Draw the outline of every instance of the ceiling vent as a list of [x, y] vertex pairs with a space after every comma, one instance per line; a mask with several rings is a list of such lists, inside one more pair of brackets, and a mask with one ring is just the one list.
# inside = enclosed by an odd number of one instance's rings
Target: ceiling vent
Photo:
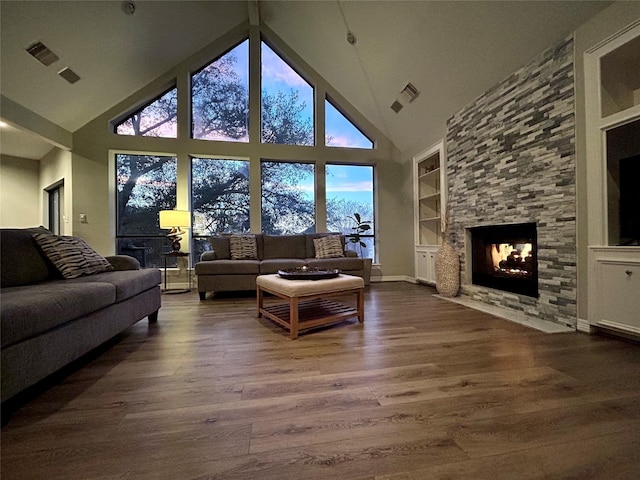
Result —
[[67, 81], [72, 84], [78, 81], [80, 78], [75, 72], [68, 67], [65, 67], [65, 68], [59, 71], [58, 74]]
[[410, 83], [409, 83], [402, 89], [401, 94], [403, 99], [409, 103], [413, 102], [417, 97], [420, 93], [415, 86], [414, 86]]
[[43, 65], [48, 66], [57, 61], [60, 58], [41, 42], [36, 42], [30, 46], [25, 49], [27, 52], [43, 64]]

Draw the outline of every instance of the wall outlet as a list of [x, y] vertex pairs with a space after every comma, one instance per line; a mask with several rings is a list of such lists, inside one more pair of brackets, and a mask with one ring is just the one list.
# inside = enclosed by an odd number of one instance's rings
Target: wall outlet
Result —
[[88, 223], [87, 216], [86, 214], [82, 213], [78, 215], [80, 216], [79, 217], [80, 223], [86, 224]]

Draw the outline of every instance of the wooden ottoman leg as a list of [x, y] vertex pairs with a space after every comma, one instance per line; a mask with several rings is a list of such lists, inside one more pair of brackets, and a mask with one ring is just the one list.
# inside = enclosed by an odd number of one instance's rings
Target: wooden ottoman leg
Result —
[[357, 304], [358, 318], [360, 323], [364, 323], [364, 290], [365, 289], [361, 288], [357, 290]]
[[298, 336], [299, 324], [299, 310], [298, 297], [290, 297], [290, 314], [289, 316], [290, 322], [289, 329], [290, 327], [290, 338], [295, 340]]
[[259, 319], [262, 315], [261, 310], [263, 308], [263, 304], [264, 298], [262, 289], [258, 285], [256, 293], [257, 303], [257, 316]]

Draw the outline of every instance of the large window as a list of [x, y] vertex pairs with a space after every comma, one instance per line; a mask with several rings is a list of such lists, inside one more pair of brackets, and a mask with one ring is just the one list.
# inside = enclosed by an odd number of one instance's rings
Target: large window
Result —
[[290, 66], [277, 55], [267, 44], [262, 42], [262, 143], [297, 145], [314, 145], [314, 115], [313, 88]]
[[[260, 205], [260, 227], [254, 224], [252, 228], [270, 234], [294, 234], [319, 231], [340, 231], [347, 235], [353, 233], [351, 217], [357, 212], [363, 220], [373, 221], [373, 166], [327, 164], [326, 224], [316, 225], [316, 161], [366, 161], [362, 153], [343, 149], [374, 149], [374, 139], [357, 126], [350, 110], [346, 110], [325, 91], [317, 98], [316, 79], [275, 47], [265, 35], [260, 42], [250, 42], [247, 38], [195, 65], [183, 65], [175, 71], [186, 77], [173, 80], [146, 102], [132, 105], [128, 112], [112, 120], [109, 129], [115, 134], [165, 138], [144, 140], [144, 149], [155, 143], [158, 147], [145, 155], [118, 153], [116, 157], [117, 187], [116, 224], [117, 252], [136, 256], [147, 267], [164, 266], [162, 252], [170, 248], [165, 231], [159, 228], [158, 211], [174, 208], [188, 198], [189, 206], [181, 206], [192, 213], [192, 231], [183, 241], [183, 248], [189, 240], [193, 261], [199, 261], [201, 252], [209, 248], [208, 237], [214, 234], [251, 232], [250, 218], [257, 220], [257, 212], [250, 212], [251, 205]], [[365, 256], [376, 257], [373, 227], [363, 238]], [[316, 121], [324, 123], [325, 138], [316, 139]], [[249, 137], [250, 117], [261, 123], [254, 127], [257, 138]], [[114, 149], [136, 148], [121, 137]], [[320, 101], [325, 101], [324, 115], [317, 117], [316, 107]], [[188, 131], [189, 138], [178, 138], [178, 131]], [[249, 55], [253, 45], [260, 49], [259, 55]], [[178, 151], [179, 157], [157, 152]], [[349, 243], [349, 247], [360, 252], [360, 245]], [[190, 124], [178, 128], [178, 118]], [[259, 91], [250, 91], [250, 85], [260, 85]], [[184, 86], [188, 87], [188, 92], [177, 91]], [[261, 198], [250, 198], [250, 191]], [[260, 111], [249, 112], [250, 105]], [[188, 114], [178, 116], [178, 109]], [[249, 170], [256, 173], [250, 179]]]
[[137, 257], [143, 266], [162, 266], [161, 253], [170, 246], [165, 236], [167, 232], [159, 228], [159, 211], [174, 209], [176, 205], [176, 172], [177, 162], [176, 157], [170, 156], [116, 154], [116, 183], [117, 187], [116, 216], [117, 252]]
[[128, 135], [177, 138], [177, 88], [173, 87], [166, 92], [118, 123], [114, 127], [115, 133], [122, 135]]
[[196, 260], [204, 250], [208, 249], [207, 239], [211, 234], [249, 232], [250, 228], [249, 166], [249, 162], [241, 160], [201, 158], [192, 158], [191, 164], [193, 228], [193, 250]]
[[248, 39], [192, 75], [192, 137], [196, 139], [248, 142], [249, 101], [248, 90], [249, 65], [248, 60]]
[[348, 236], [354, 233], [356, 213], [360, 216], [362, 222], [369, 222], [371, 228], [365, 234], [361, 234], [361, 241], [365, 244], [364, 248], [360, 243], [347, 242], [348, 248], [356, 251], [361, 257], [375, 259], [374, 191], [374, 167], [365, 165], [350, 165], [328, 164], [326, 168], [327, 227], [327, 231], [338, 231]]
[[262, 205], [262, 232], [270, 234], [291, 234], [315, 232], [315, 211], [314, 178], [315, 168], [313, 164], [305, 163], [298, 163], [263, 161], [261, 165]]

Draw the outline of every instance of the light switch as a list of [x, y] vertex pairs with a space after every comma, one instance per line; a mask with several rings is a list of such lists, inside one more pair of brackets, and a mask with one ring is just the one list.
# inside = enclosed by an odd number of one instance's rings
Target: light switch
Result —
[[86, 224], [88, 223], [87, 219], [87, 215], [83, 213], [82, 212], [79, 216], [80, 223]]

